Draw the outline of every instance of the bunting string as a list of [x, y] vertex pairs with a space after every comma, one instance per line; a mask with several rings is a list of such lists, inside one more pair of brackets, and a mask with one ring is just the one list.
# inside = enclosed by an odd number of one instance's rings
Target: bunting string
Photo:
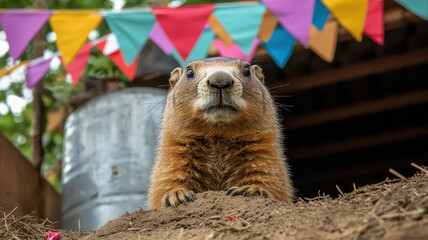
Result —
[[[79, 10], [42, 10], [20, 9], [0, 9], [0, 24], [9, 44], [9, 55], [16, 64], [8, 69], [0, 69], [0, 77], [9, 74], [19, 67], [26, 66], [26, 86], [31, 88], [46, 75], [52, 58], [40, 58], [27, 61], [18, 60], [36, 34], [45, 24], [49, 24], [57, 37], [56, 43], [58, 51], [53, 57], [60, 56], [61, 61], [71, 77], [73, 85], [77, 84], [86, 66], [92, 47], [96, 47], [106, 56], [130, 79], [134, 79], [138, 63], [138, 55], [149, 38], [166, 54], [172, 56], [183, 68], [187, 62], [206, 57], [211, 46], [216, 48], [221, 56], [239, 58], [251, 61], [258, 46], [262, 45], [278, 66], [283, 68], [291, 55], [296, 41], [310, 49], [329, 63], [334, 59], [339, 24], [345, 28], [355, 40], [360, 41], [365, 35], [381, 46], [384, 42], [384, 0], [262, 0], [258, 2], [241, 2], [185, 6], [174, 8], [163, 7], [122, 9], [118, 11], [101, 9]], [[399, 4], [423, 19], [428, 21], [428, 0], [394, 0]], [[88, 43], [88, 34], [98, 27], [104, 18], [112, 33]]]

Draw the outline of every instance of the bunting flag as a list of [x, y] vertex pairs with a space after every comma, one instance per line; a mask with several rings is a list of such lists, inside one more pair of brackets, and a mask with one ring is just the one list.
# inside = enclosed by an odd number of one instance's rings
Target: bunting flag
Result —
[[213, 43], [214, 45], [218, 50], [221, 56], [224, 57], [237, 58], [242, 59], [246, 61], [251, 62], [254, 56], [260, 41], [257, 37], [253, 42], [251, 48], [251, 49], [248, 55], [243, 52], [239, 46], [235, 43], [230, 46], [231, 47], [226, 47], [220, 40], [216, 39]]
[[353, 1], [345, 0], [322, 0], [323, 2], [330, 10], [337, 19], [342, 26], [351, 34], [353, 38], [360, 42], [361, 42], [362, 38], [365, 21], [368, 5], [368, 0], [351, 0]]
[[45, 59], [35, 60], [31, 62], [27, 65], [26, 74], [26, 84], [27, 88], [33, 88], [46, 74], [49, 69], [50, 63], [52, 59], [53, 58], [48, 58], [50, 59]]
[[321, 1], [322, 0], [316, 0], [313, 16], [312, 23], [316, 28], [321, 31], [324, 27], [324, 26], [328, 19], [329, 14], [330, 16], [330, 12], [328, 9]]
[[9, 68], [0, 69], [0, 81], [2, 77], [11, 73], [20, 67], [25, 65], [31, 60], [25, 60], [27, 61], [23, 61], [18, 64], [15, 65]]
[[298, 1], [292, 0], [262, 0], [277, 18], [284, 28], [296, 38], [304, 46], [308, 48], [309, 37], [309, 33], [315, 6], [315, 0], [302, 0]]
[[328, 62], [332, 62], [334, 58], [337, 43], [338, 29], [338, 25], [337, 21], [330, 21], [326, 23], [322, 31], [319, 31], [316, 27], [312, 26], [311, 27], [309, 45], [311, 50], [315, 52], [319, 56]]
[[383, 45], [384, 39], [384, 1], [382, 0], [369, 0], [369, 4], [366, 18], [364, 28], [364, 34], [374, 41], [379, 45]]
[[57, 37], [56, 43], [59, 51], [61, 52], [62, 58], [65, 64], [68, 65], [71, 63], [76, 55], [85, 43], [89, 33], [98, 26], [102, 19], [102, 17], [98, 11], [87, 11], [89, 10], [75, 11], [61, 10], [54, 12], [49, 21], [51, 26]]
[[126, 62], [130, 66], [134, 60], [140, 52], [146, 42], [155, 23], [155, 19], [153, 15], [150, 11], [145, 12], [133, 13], [123, 13], [103, 12], [103, 13], [108, 25], [113, 33], [115, 34]]
[[206, 5], [188, 6], [175, 8], [157, 7], [152, 8], [158, 22], [173, 45], [184, 61], [187, 60], [188, 57], [199, 38], [204, 30], [204, 27], [215, 5], [213, 4]]
[[275, 30], [278, 23], [277, 19], [275, 17], [272, 12], [268, 9], [266, 9], [265, 13], [262, 20], [261, 25], [259, 29], [258, 35], [262, 41], [267, 42], [270, 38]]
[[176, 50], [173, 50], [171, 54], [177, 61], [180, 65], [180, 66], [184, 68], [187, 62], [189, 62], [200, 59], [203, 59], [207, 57], [210, 46], [215, 36], [215, 34], [210, 28], [206, 28], [195, 45], [186, 61], [183, 60]]
[[397, 2], [413, 13], [417, 15], [425, 20], [428, 20], [428, 1], [426, 0], [394, 0]]
[[0, 21], [1, 25], [7, 36], [7, 40], [9, 44], [9, 54], [15, 62], [19, 58], [26, 48], [32, 39], [46, 22], [50, 16], [50, 11], [36, 11], [14, 10], [7, 10], [2, 13], [0, 17]]
[[268, 42], [264, 42], [263, 45], [277, 65], [281, 68], [285, 66], [293, 50], [295, 42], [295, 38], [282, 27], [278, 25], [272, 36]]
[[210, 26], [213, 31], [222, 42], [228, 47], [233, 44], [233, 40], [226, 31], [216, 17], [215, 14], [211, 14], [208, 20], [208, 22]]
[[252, 44], [257, 35], [263, 17], [266, 9], [265, 5], [261, 4], [252, 4], [248, 5], [229, 5], [218, 7], [214, 11], [215, 15], [223, 27], [228, 33], [235, 42], [241, 49], [245, 55], [249, 55], [252, 47]]
[[132, 81], [133, 80], [134, 80], [137, 68], [137, 59], [134, 60], [130, 66], [127, 65], [121, 51], [120, 50], [118, 46], [115, 42], [117, 42], [114, 34], [110, 34], [109, 36], [101, 41], [97, 42], [95, 46], [106, 56], [121, 70], [124, 75]]
[[159, 23], [156, 22], [149, 36], [149, 38], [163, 50], [165, 54], [170, 55], [174, 47], [168, 38], [159, 24]]
[[[72, 85], [75, 86], [79, 81], [80, 77], [82, 74], [86, 66], [87, 62], [88, 59], [91, 52], [92, 47], [92, 43], [86, 43], [81, 49], [81, 50], [76, 56], [73, 61], [69, 64], [68, 65], [64, 63], [64, 66], [67, 71], [71, 76], [72, 81]], [[61, 60], [64, 61], [62, 57], [61, 56]]]

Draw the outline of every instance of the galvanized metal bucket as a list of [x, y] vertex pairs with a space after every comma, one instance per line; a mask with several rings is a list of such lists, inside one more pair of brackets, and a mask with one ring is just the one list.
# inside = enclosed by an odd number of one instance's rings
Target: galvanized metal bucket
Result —
[[66, 122], [64, 140], [64, 158], [62, 166], [62, 213], [61, 226], [65, 229], [77, 230], [79, 219], [82, 231], [96, 230], [110, 220], [114, 219], [127, 212], [133, 212], [140, 207], [144, 209], [150, 180], [150, 175], [155, 155], [158, 133], [164, 108], [167, 91], [153, 88], [132, 88], [107, 94], [92, 100], [69, 116]]

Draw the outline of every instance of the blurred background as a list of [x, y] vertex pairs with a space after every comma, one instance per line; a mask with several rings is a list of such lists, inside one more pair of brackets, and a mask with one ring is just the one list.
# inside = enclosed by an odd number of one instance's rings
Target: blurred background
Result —
[[[385, 40], [381, 47], [365, 36], [361, 42], [355, 41], [344, 28], [339, 28], [335, 58], [331, 63], [326, 62], [313, 52], [297, 44], [285, 67], [281, 69], [275, 63], [261, 44], [257, 49], [252, 62], [263, 68], [267, 84], [280, 107], [288, 156], [298, 197], [316, 197], [319, 192], [337, 196], [336, 184], [345, 192], [352, 191], [354, 182], [357, 186], [378, 182], [394, 176], [387, 172], [390, 167], [408, 177], [415, 172], [410, 163], [426, 165], [428, 157], [428, 118], [426, 114], [428, 103], [428, 22], [410, 12], [394, 1], [385, 0]], [[155, 44], [149, 40], [139, 54], [135, 79], [131, 81], [105, 56], [97, 49], [93, 48], [86, 67], [78, 84], [72, 87], [70, 78], [58, 59], [53, 59], [40, 93], [43, 109], [40, 126], [42, 136], [40, 146], [42, 161], [35, 161], [31, 149], [34, 115], [33, 90], [26, 88], [24, 69], [19, 69], [0, 79], [0, 130], [57, 191], [61, 192], [61, 166], [63, 159], [64, 128], [67, 117], [89, 101], [107, 93], [127, 88], [146, 87], [168, 89], [169, 72], [181, 64], [172, 57], [167, 55]], [[120, 9], [125, 7], [154, 6], [227, 2], [221, 1], [184, 0], [180, 1], [153, 0], [149, 1], [135, 0], [44, 0], [48, 9], [70, 9], [93, 8]], [[57, 51], [55, 34], [48, 24], [44, 38], [44, 45], [40, 55], [48, 57]], [[0, 69], [12, 65], [12, 60], [9, 56], [5, 32], [0, 29]], [[22, 0], [16, 1], [0, 0], [0, 8], [27, 8], [35, 5], [33, 0]], [[104, 19], [99, 26], [89, 34], [89, 40], [96, 39], [111, 32]], [[39, 51], [33, 41], [21, 56], [21, 60], [34, 59]], [[218, 56], [219, 52], [212, 46], [209, 50], [209, 56]]]

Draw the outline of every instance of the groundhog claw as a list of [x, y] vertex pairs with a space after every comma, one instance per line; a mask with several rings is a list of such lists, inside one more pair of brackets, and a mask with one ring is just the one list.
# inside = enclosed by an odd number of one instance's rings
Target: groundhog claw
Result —
[[257, 195], [264, 196], [268, 196], [269, 198], [269, 194], [265, 193], [268, 191], [256, 185], [246, 185], [244, 186], [238, 187], [236, 186], [232, 187], [226, 191], [226, 195], [229, 195], [234, 196], [240, 194], [242, 194], [242, 196], [253, 196], [259, 194]]
[[177, 189], [169, 192], [164, 198], [164, 204], [167, 206], [172, 206], [175, 208], [181, 203], [185, 204], [186, 206], [188, 203], [188, 201], [194, 201], [195, 197], [195, 196], [194, 192], [186, 189]]

